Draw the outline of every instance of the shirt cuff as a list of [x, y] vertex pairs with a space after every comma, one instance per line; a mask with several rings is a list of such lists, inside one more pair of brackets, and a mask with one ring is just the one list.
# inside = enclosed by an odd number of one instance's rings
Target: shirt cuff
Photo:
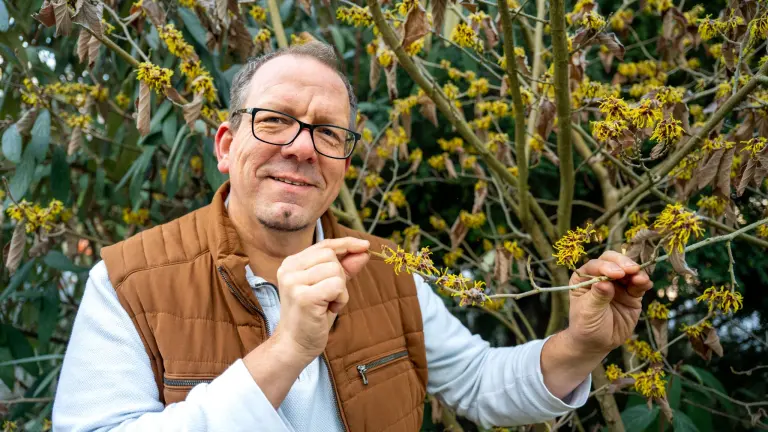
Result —
[[559, 398], [552, 394], [546, 386], [541, 368], [541, 354], [544, 344], [549, 337], [539, 341], [535, 348], [531, 350], [530, 354], [533, 358], [529, 361], [536, 364], [536, 372], [532, 384], [532, 389], [538, 398], [550, 412], [557, 416], [563, 415], [569, 411], [582, 407], [588, 401], [591, 384], [591, 373], [570, 393], [562, 399]]

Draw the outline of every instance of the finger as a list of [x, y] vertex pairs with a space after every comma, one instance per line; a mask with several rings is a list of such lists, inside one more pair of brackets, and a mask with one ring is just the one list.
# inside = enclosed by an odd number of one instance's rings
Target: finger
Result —
[[653, 287], [653, 283], [645, 272], [641, 272], [633, 275], [627, 275], [621, 282], [626, 288], [628, 293], [634, 297], [640, 298], [649, 290]]
[[349, 295], [346, 286], [346, 280], [341, 277], [332, 277], [323, 280], [312, 286], [311, 288], [317, 292], [317, 293], [323, 301], [327, 302], [329, 311], [336, 314], [346, 305], [349, 299]]
[[632, 274], [636, 273], [640, 271], [640, 266], [633, 260], [625, 255], [615, 251], [605, 251], [599, 259], [615, 263], [624, 270], [627, 274]]
[[[606, 276], [612, 279], [618, 279], [624, 277], [625, 273], [616, 263], [600, 259], [592, 259], [582, 266], [579, 270], [579, 274], [590, 276]], [[587, 278], [579, 277], [579, 282], [588, 280]]]
[[366, 253], [356, 253], [352, 254], [348, 254], [339, 260], [343, 268], [346, 273], [348, 278], [351, 278], [355, 276], [360, 272], [370, 259], [370, 255]]
[[338, 255], [344, 255], [348, 253], [360, 253], [368, 250], [370, 246], [370, 241], [353, 237], [342, 237], [344, 238], [326, 239], [317, 243], [309, 248], [307, 249], [314, 249], [327, 248], [333, 250]]
[[608, 281], [601, 281], [596, 283], [591, 286], [590, 292], [595, 300], [597, 306], [605, 306], [611, 303], [616, 293], [616, 287], [612, 282]]
[[278, 277], [280, 277], [282, 273], [288, 273], [305, 270], [322, 263], [329, 262], [338, 262], [337, 254], [331, 248], [308, 248], [300, 252], [285, 259], [278, 270]]
[[333, 277], [345, 276], [344, 270], [339, 261], [335, 260], [317, 264], [305, 270], [295, 272], [289, 276], [290, 280], [288, 282], [294, 285], [305, 285], [309, 286], [314, 285], [326, 279]]

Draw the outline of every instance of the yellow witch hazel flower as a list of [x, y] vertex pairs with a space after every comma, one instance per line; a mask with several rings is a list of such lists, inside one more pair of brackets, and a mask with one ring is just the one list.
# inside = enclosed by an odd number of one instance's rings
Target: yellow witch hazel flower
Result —
[[667, 320], [669, 316], [669, 310], [667, 306], [663, 305], [657, 301], [652, 301], [648, 306], [647, 310], [647, 314], [649, 318], [654, 319]]
[[502, 246], [511, 253], [512, 257], [517, 260], [522, 259], [524, 255], [524, 250], [518, 245], [517, 241], [513, 242], [509, 241], [505, 241]]
[[347, 24], [357, 27], [365, 28], [373, 25], [373, 19], [368, 7], [351, 6], [353, 7], [339, 7], [336, 12], [336, 18]]
[[168, 47], [168, 50], [174, 55], [182, 59], [188, 59], [194, 56], [194, 48], [185, 41], [181, 32], [175, 28], [175, 24], [166, 24], [158, 29], [158, 36], [164, 41]]
[[698, 237], [704, 233], [699, 219], [695, 214], [684, 209], [682, 203], [668, 204], [657, 218], [653, 225], [659, 232], [663, 236], [668, 236], [667, 245], [667, 250], [670, 251], [676, 250], [682, 253], [691, 235]]
[[461, 22], [453, 29], [450, 35], [450, 40], [465, 48], [471, 48], [482, 53], [484, 48], [478, 37], [476, 32], [471, 27], [465, 23]]
[[574, 270], [576, 264], [586, 253], [584, 245], [596, 240], [596, 231], [589, 222], [585, 228], [580, 227], [575, 230], [570, 230], [561, 238], [555, 243], [554, 248], [557, 252], [553, 256], [557, 258], [557, 264], [566, 266]]
[[655, 140], [661, 143], [670, 144], [677, 142], [682, 136], [683, 130], [681, 121], [669, 117], [661, 121], [657, 124], [651, 137], [652, 140]]
[[705, 301], [709, 304], [709, 312], [711, 312], [715, 309], [719, 309], [722, 313], [729, 314], [732, 309], [734, 313], [743, 307], [743, 298], [741, 293], [727, 289], [723, 285], [718, 289], [714, 286], [706, 289], [702, 295], [696, 298], [696, 302]]
[[149, 210], [145, 208], [134, 211], [128, 208], [124, 208], [122, 215], [123, 220], [126, 224], [133, 225], [145, 225], [149, 218]]
[[702, 196], [697, 203], [699, 209], [711, 215], [716, 216], [722, 215], [725, 211], [727, 203], [727, 201], [721, 197], [717, 196]]
[[585, 14], [584, 14], [581, 21], [581, 25], [589, 30], [598, 31], [602, 30], [606, 23], [605, 19], [598, 13], [594, 11], [591, 11]]
[[612, 96], [605, 98], [599, 107], [600, 112], [606, 115], [606, 121], [624, 121], [627, 117], [630, 111], [629, 107], [623, 99]]
[[163, 90], [165, 86], [170, 86], [170, 80], [173, 74], [172, 70], [160, 67], [149, 62], [144, 62], [139, 64], [137, 75], [138, 80], [147, 84], [158, 93]]
[[625, 343], [629, 352], [633, 354], [641, 360], [647, 360], [653, 363], [660, 363], [662, 359], [661, 358], [661, 353], [653, 350], [647, 342], [633, 339], [628, 339]]
[[696, 339], [704, 336], [705, 331], [712, 328], [712, 324], [708, 321], [705, 321], [700, 324], [689, 326], [685, 324], [681, 324], [681, 330], [691, 339]]
[[634, 389], [647, 398], [664, 398], [666, 395], [666, 381], [663, 379], [665, 375], [664, 371], [660, 368], [656, 367], [652, 367], [643, 372], [630, 375], [635, 379]]
[[472, 214], [464, 210], [460, 211], [460, 220], [467, 228], [471, 229], [478, 228], [484, 225], [486, 221], [486, 216], [484, 212], [480, 212]]
[[430, 223], [435, 230], [441, 231], [446, 229], [447, 225], [446, 221], [442, 218], [434, 215], [429, 218]]
[[654, 102], [648, 99], [646, 99], [635, 108], [631, 110], [630, 116], [634, 125], [639, 128], [651, 127], [657, 121], [662, 119], [662, 111], [654, 107]]
[[607, 378], [611, 381], [617, 380], [626, 376], [626, 374], [620, 367], [615, 364], [610, 364], [606, 369], [605, 374]]
[[[255, 5], [250, 8], [249, 13], [252, 18], [258, 23], [266, 22], [266, 16], [267, 12], [262, 6]], [[337, 16], [338, 18], [338, 13]]]
[[768, 223], [764, 225], [758, 226], [756, 232], [757, 236], [763, 238], [768, 239]]

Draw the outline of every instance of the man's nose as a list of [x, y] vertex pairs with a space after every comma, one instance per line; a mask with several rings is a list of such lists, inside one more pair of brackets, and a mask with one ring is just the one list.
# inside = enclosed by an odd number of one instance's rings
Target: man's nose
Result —
[[317, 159], [318, 155], [315, 151], [310, 130], [306, 128], [302, 128], [295, 140], [290, 144], [282, 147], [281, 153], [283, 157], [287, 158], [294, 157], [299, 161], [307, 161], [313, 164]]

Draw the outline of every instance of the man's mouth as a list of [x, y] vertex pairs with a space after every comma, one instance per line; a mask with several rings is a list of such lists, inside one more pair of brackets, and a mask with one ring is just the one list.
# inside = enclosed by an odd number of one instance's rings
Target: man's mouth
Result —
[[271, 179], [285, 183], [292, 185], [299, 186], [306, 186], [308, 187], [313, 185], [303, 182], [294, 180], [290, 180], [286, 178], [270, 176]]

